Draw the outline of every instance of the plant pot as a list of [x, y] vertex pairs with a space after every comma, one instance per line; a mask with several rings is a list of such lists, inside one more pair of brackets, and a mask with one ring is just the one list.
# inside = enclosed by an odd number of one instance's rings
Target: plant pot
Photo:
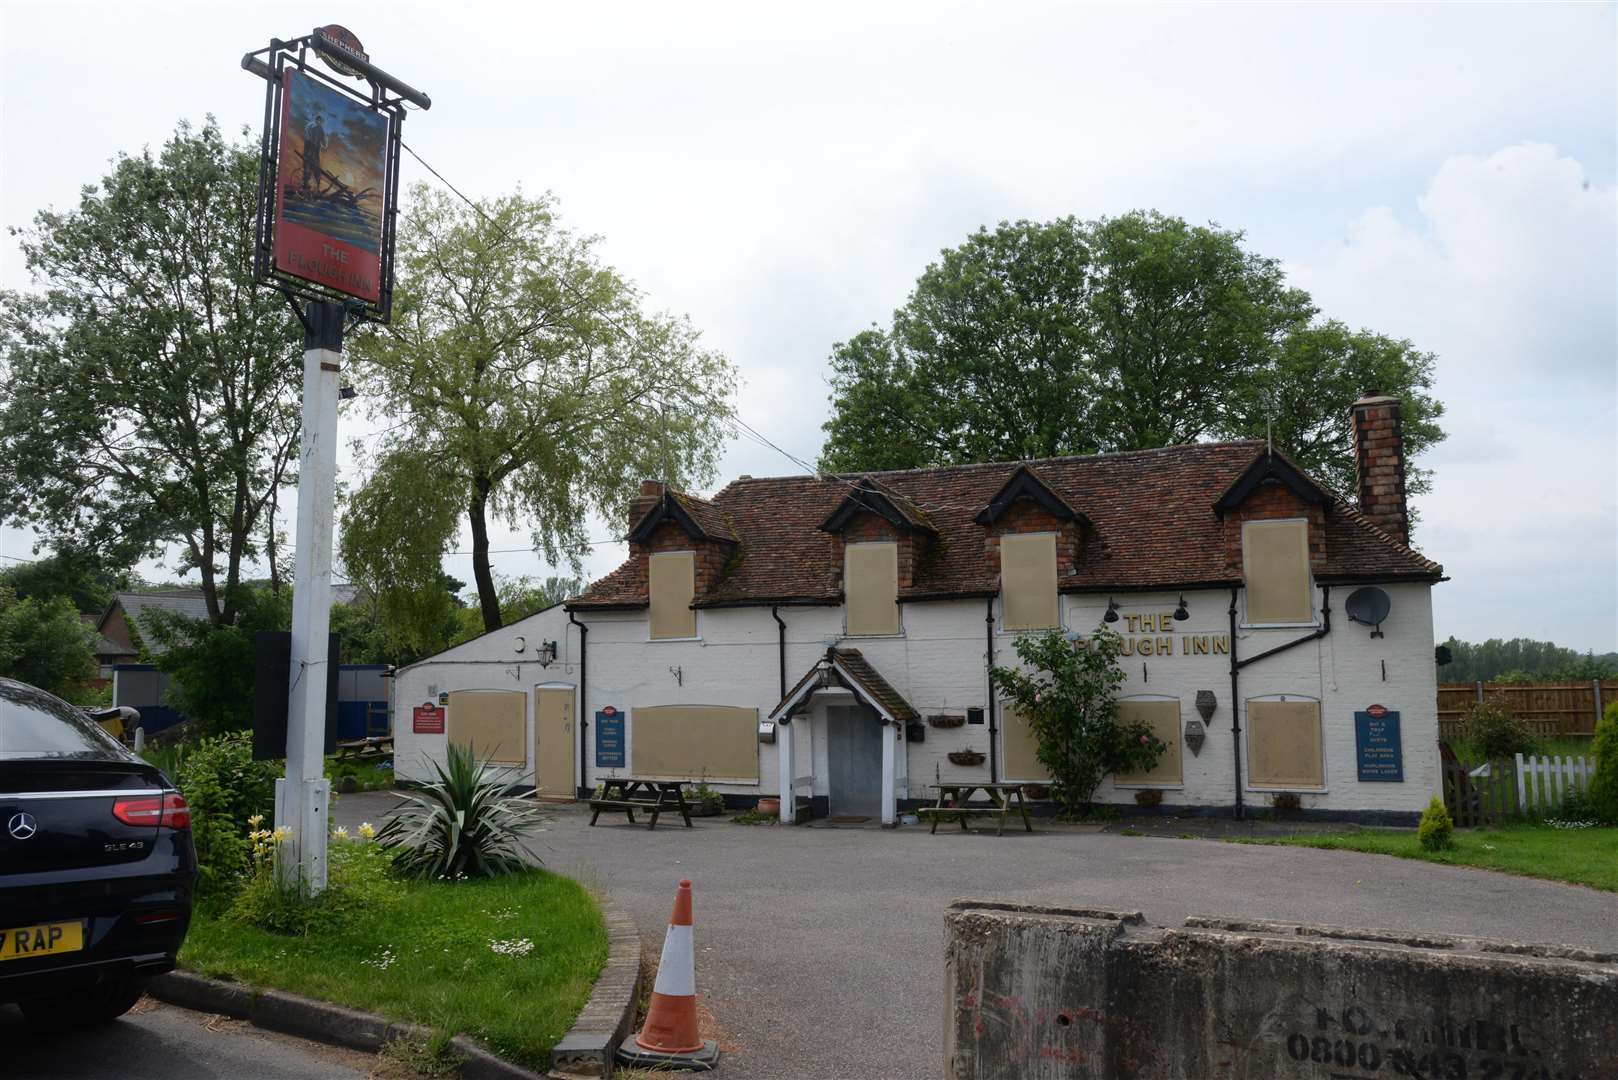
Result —
[[1153, 788], [1137, 790], [1134, 794], [1134, 798], [1138, 805], [1145, 807], [1156, 807], [1161, 805], [1163, 800], [1163, 794], [1161, 790]]
[[973, 750], [950, 751], [947, 758], [954, 764], [960, 766], [977, 766], [984, 763], [986, 756], [981, 752]]
[[757, 812], [764, 814], [779, 815], [781, 807], [779, 798], [773, 797], [759, 798], [756, 805]]
[[716, 816], [723, 812], [724, 808], [723, 797], [718, 797], [710, 799], [698, 799], [687, 805], [691, 816], [700, 817]]
[[1030, 785], [1024, 788], [1024, 793], [1026, 798], [1043, 800], [1051, 797], [1051, 789], [1046, 785]]
[[966, 722], [966, 716], [962, 714], [935, 714], [927, 717], [928, 724], [937, 728], [954, 728], [964, 726]]

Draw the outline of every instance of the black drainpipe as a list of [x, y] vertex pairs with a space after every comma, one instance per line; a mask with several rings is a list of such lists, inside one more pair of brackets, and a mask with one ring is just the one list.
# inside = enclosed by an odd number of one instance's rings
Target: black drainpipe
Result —
[[995, 654], [994, 641], [994, 599], [991, 595], [987, 600], [986, 623], [986, 673], [988, 684], [987, 715], [989, 743], [989, 758], [991, 770], [991, 783], [999, 783], [998, 768], [997, 741], [996, 737], [997, 731], [994, 681], [992, 675]]
[[590, 793], [587, 784], [587, 733], [588, 723], [585, 718], [587, 697], [587, 642], [588, 626], [578, 621], [574, 612], [568, 611], [569, 621], [579, 629], [581, 646], [579, 688], [579, 765], [578, 794], [580, 798], [588, 797]]
[[779, 605], [772, 605], [771, 614], [778, 626], [779, 677], [780, 687], [780, 696], [778, 700], [785, 700], [787, 684], [786, 657], [786, 625], [778, 613]]
[[1238, 589], [1233, 587], [1231, 593], [1230, 619], [1231, 699], [1233, 746], [1235, 763], [1235, 818], [1241, 820], [1244, 816], [1244, 806], [1241, 764], [1239, 674], [1240, 670], [1263, 659], [1303, 644], [1323, 638], [1331, 632], [1330, 585], [1322, 587], [1322, 625], [1314, 632], [1287, 642], [1244, 660], [1237, 660], [1237, 603]]

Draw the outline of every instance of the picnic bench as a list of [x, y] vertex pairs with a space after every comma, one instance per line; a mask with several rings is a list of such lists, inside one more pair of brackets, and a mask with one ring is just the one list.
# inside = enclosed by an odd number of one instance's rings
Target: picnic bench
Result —
[[390, 734], [385, 736], [369, 736], [355, 739], [339, 740], [335, 743], [336, 757], [340, 760], [354, 760], [361, 761], [389, 756], [393, 753], [394, 739]]
[[[1002, 835], [1006, 818], [1014, 812], [1020, 814], [1026, 831], [1033, 832], [1023, 790], [1027, 785], [1020, 783], [963, 782], [938, 784], [938, 801], [935, 806], [919, 808], [918, 815], [931, 819], [931, 833], [936, 834], [939, 821], [944, 815], [955, 814], [963, 832], [970, 831], [967, 826], [967, 816], [998, 817], [996, 836]], [[973, 793], [982, 790], [991, 802], [990, 806], [968, 806]]]
[[693, 827], [688, 804], [684, 797], [685, 781], [618, 778], [604, 781], [601, 795], [588, 801], [593, 812], [589, 824], [594, 827], [602, 811], [626, 813], [630, 824], [636, 824], [635, 811], [639, 810], [650, 813], [648, 828], [655, 829], [659, 816], [666, 811], [678, 811], [687, 827]]

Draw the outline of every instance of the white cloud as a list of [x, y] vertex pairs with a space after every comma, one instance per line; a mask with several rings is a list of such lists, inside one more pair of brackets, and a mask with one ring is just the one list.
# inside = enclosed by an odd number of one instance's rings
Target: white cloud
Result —
[[1435, 592], [1439, 637], [1533, 636], [1606, 651], [1618, 646], [1618, 409], [1618, 190], [1589, 182], [1579, 163], [1545, 144], [1520, 144], [1485, 155], [1452, 156], [1437, 169], [1408, 222], [1394, 207], [1371, 208], [1350, 224], [1342, 244], [1289, 265], [1291, 275], [1334, 317], [1408, 338], [1439, 356], [1436, 391], [1449, 410], [1443, 423], [1451, 436], [1422, 462], [1435, 469], [1435, 490], [1421, 501], [1420, 543], [1455, 579]]

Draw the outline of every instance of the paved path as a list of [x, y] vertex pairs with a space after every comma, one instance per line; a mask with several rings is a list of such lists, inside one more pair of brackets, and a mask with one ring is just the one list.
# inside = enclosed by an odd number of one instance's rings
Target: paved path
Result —
[[0, 1005], [0, 1076], [16, 1080], [306, 1080], [361, 1080], [372, 1075], [373, 1056], [331, 1048], [254, 1028], [246, 1023], [167, 1006], [146, 997], [128, 1015], [113, 1023], [67, 1034], [42, 1032], [28, 1025], [16, 1008]]
[[[659, 947], [678, 879], [689, 876], [695, 884], [697, 980], [705, 999], [742, 1048], [725, 1059], [720, 1076], [784, 1080], [863, 1078], [932, 1080], [942, 1074], [944, 907], [954, 898], [1005, 898], [1060, 905], [1140, 910], [1153, 922], [1172, 925], [1195, 913], [1501, 937], [1611, 948], [1618, 935], [1618, 895], [1548, 882], [1373, 855], [1050, 829], [1032, 834], [929, 834], [922, 829], [742, 827], [722, 818], [699, 819], [694, 830], [663, 823], [654, 831], [618, 823], [587, 827], [587, 814], [565, 807], [530, 846], [550, 867], [606, 889], [634, 915], [649, 946]], [[345, 824], [379, 820], [391, 795], [344, 796], [334, 814]]]

